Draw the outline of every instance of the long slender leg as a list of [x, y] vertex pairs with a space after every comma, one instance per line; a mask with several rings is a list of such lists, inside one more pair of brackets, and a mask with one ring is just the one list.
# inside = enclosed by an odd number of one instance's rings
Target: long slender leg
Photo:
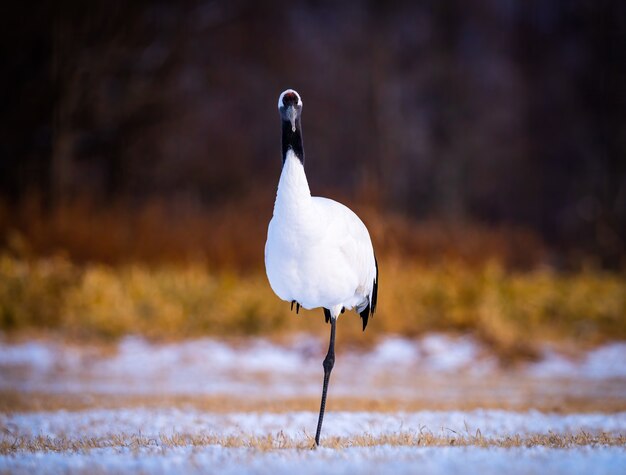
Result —
[[317, 446], [319, 446], [319, 442], [325, 409], [328, 385], [331, 372], [333, 368], [335, 360], [335, 353], [334, 348], [335, 342], [336, 322], [336, 318], [332, 317], [331, 320], [331, 325], [330, 342], [328, 352], [323, 362], [324, 374], [323, 388], [320, 411], [318, 421], [315, 440]]

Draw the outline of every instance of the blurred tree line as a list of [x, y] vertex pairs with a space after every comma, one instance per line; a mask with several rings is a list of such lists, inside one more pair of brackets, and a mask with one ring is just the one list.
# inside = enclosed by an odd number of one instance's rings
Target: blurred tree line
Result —
[[230, 1], [166, 2], [42, 1], [30, 6], [3, 5], [1, 98], [0, 193], [10, 209], [35, 193], [47, 209], [74, 200], [87, 200], [103, 208], [113, 201], [133, 207], [157, 198], [201, 209], [264, 193], [271, 197], [280, 171], [280, 132], [275, 102], [281, 91], [290, 86], [302, 93], [304, 104], [304, 135], [309, 177], [314, 193], [330, 192], [416, 219], [519, 225], [533, 230], [554, 246], [578, 246], [601, 258], [605, 265], [617, 265], [625, 256], [626, 214], [626, 1], [461, 0], [441, 1]]

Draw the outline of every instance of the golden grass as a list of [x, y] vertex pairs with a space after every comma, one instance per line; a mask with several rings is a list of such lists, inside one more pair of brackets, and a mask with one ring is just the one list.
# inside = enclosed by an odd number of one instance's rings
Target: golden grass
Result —
[[[61, 257], [35, 260], [20, 259], [0, 254], [0, 329], [11, 334], [51, 330], [72, 337], [114, 338], [130, 333], [165, 339], [204, 336], [262, 335], [276, 338], [296, 332], [309, 332], [326, 336], [321, 311], [292, 313], [288, 303], [280, 301], [272, 292], [263, 272], [238, 273], [212, 270], [200, 264], [151, 266], [131, 265], [117, 267], [95, 264], [79, 266]], [[579, 344], [593, 344], [608, 340], [626, 338], [626, 277], [620, 274], [586, 271], [574, 274], [561, 274], [545, 269], [519, 273], [506, 271], [495, 262], [476, 269], [456, 263], [434, 266], [424, 266], [389, 259], [381, 262], [379, 308], [367, 331], [362, 334], [359, 319], [353, 312], [343, 316], [339, 339], [356, 344], [367, 344], [389, 332], [412, 337], [430, 331], [470, 332], [489, 344], [505, 359], [533, 355], [534, 343], [542, 341], [575, 341]]]
[[[291, 449], [304, 450], [316, 448], [311, 434], [304, 434], [300, 437], [290, 437], [281, 432], [261, 436], [202, 434], [161, 434], [156, 437], [149, 437], [139, 434], [118, 434], [102, 437], [86, 437], [82, 438], [41, 436], [29, 437], [19, 437], [3, 436], [0, 440], [0, 455], [8, 455], [18, 452], [81, 452], [102, 448], [112, 448], [138, 450], [145, 448], [153, 448], [164, 450], [180, 447], [195, 447], [220, 446], [226, 448], [242, 448], [264, 451]], [[582, 431], [572, 434], [559, 434], [555, 433], [522, 435], [517, 434], [503, 437], [483, 437], [479, 429], [473, 434], [461, 434], [451, 430], [442, 430], [447, 434], [436, 434], [424, 429], [417, 431], [406, 431], [376, 436], [369, 434], [347, 437], [327, 437], [322, 439], [322, 446], [339, 450], [356, 447], [395, 446], [422, 447], [472, 446], [481, 447], [516, 448], [543, 447], [560, 449], [584, 446], [626, 446], [626, 436], [606, 433], [593, 434]]]
[[[239, 192], [236, 197], [207, 206], [181, 199], [165, 200], [153, 199], [143, 203], [119, 201], [96, 204], [89, 196], [80, 196], [53, 206], [40, 196], [31, 194], [17, 204], [0, 201], [0, 247], [14, 250], [23, 256], [50, 256], [62, 252], [75, 262], [101, 262], [118, 265], [133, 262], [157, 264], [186, 262], [190, 260], [209, 263], [213, 268], [242, 270], [259, 269], [263, 264], [263, 249], [276, 191], [274, 183]], [[515, 226], [487, 226], [474, 222], [452, 223], [433, 219], [419, 222], [375, 205], [368, 192], [359, 201], [327, 191], [354, 209], [367, 225], [379, 257], [418, 260], [423, 263], [435, 263], [445, 259], [458, 260], [474, 266], [495, 259], [512, 269], [529, 269], [546, 260], [547, 250], [540, 238], [530, 230]], [[575, 266], [580, 265], [581, 259], [560, 251], [559, 255]]]
[[[78, 394], [23, 393], [16, 391], [0, 391], [0, 413], [55, 411], [59, 410], [78, 411], [93, 409], [156, 408], [171, 408], [192, 409], [215, 413], [249, 412], [280, 413], [299, 411], [316, 411], [319, 406], [319, 397], [267, 398], [243, 398], [230, 395], [169, 395]], [[444, 400], [434, 397], [414, 397], [409, 399], [387, 398], [373, 398], [334, 396], [328, 403], [328, 409], [332, 411], [361, 412], [361, 411], [394, 413], [399, 411], [410, 412], [425, 410], [436, 410], [441, 411], [454, 410], [467, 411], [479, 409], [497, 409], [517, 411], [535, 410], [553, 413], [590, 413], [594, 412], [613, 413], [626, 411], [626, 399], [617, 397], [607, 397], [561, 396], [539, 397], [529, 390], [525, 398], [518, 397], [514, 403], [508, 399], [488, 396], [487, 391], [477, 394], [468, 389], [460, 399]], [[493, 381], [485, 380], [485, 386], [495, 390], [499, 387]]]

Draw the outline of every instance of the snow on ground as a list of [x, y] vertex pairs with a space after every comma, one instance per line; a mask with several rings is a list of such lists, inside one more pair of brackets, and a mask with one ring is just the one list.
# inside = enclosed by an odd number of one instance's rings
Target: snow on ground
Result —
[[[157, 437], [163, 434], [213, 434], [223, 436], [264, 436], [280, 432], [289, 437], [301, 437], [314, 431], [317, 421], [317, 413], [305, 411], [281, 413], [266, 413], [260, 412], [215, 414], [192, 409], [167, 408], [155, 409], [136, 408], [132, 409], [95, 409], [80, 411], [63, 411], [5, 414], [0, 414], [0, 426], [12, 437], [32, 437], [39, 436], [79, 438], [92, 437], [102, 437], [117, 433], [130, 434], [141, 434], [147, 437]], [[400, 432], [417, 434], [426, 432], [439, 436], [447, 436], [453, 434], [474, 435], [478, 429], [483, 437], [503, 437], [509, 435], [545, 434], [551, 432], [557, 434], [571, 434], [583, 431], [590, 433], [626, 434], [626, 412], [611, 414], [594, 413], [588, 414], [549, 414], [533, 411], [516, 412], [500, 410], [475, 410], [471, 411], [429, 411], [385, 413], [375, 412], [328, 412], [324, 421], [324, 437], [338, 436], [351, 437], [367, 434], [376, 437]]]
[[[175, 394], [206, 395], [253, 394], [260, 396], [283, 397], [317, 396], [325, 342], [305, 337], [295, 339], [290, 344], [278, 345], [262, 339], [250, 339], [233, 343], [208, 338], [174, 343], [154, 344], [140, 338], [128, 337], [121, 341], [114, 352], [104, 352], [97, 348], [67, 345], [53, 341], [30, 341], [22, 343], [0, 343], [0, 390], [33, 391], [54, 393]], [[450, 381], [465, 381], [475, 385], [473, 391], [480, 391], [480, 380], [488, 376], [498, 375], [509, 379], [501, 397], [514, 397], [520, 380], [533, 382], [535, 392], [547, 395], [558, 388], [552, 382], [561, 381], [560, 388], [577, 397], [597, 396], [626, 397], [626, 342], [612, 343], [581, 354], [574, 358], [546, 348], [542, 360], [502, 371], [495, 357], [470, 337], [456, 337], [434, 334], [417, 340], [389, 337], [369, 351], [355, 351], [339, 347], [333, 381], [333, 394], [338, 396], [383, 397], [405, 398], [427, 393], [438, 399], [459, 397]], [[422, 385], [423, 380], [433, 381], [438, 379], [447, 383], [446, 393], [437, 393], [437, 384]], [[456, 389], [464, 394], [468, 387], [464, 386]]]
[[[160, 474], [207, 473], [233, 474], [242, 472], [274, 475], [292, 473], [297, 469], [299, 474], [406, 473], [439, 474], [449, 473], [512, 474], [542, 473], [563, 474], [621, 474], [626, 464], [626, 449], [622, 446], [582, 446], [556, 449], [539, 446], [506, 448], [467, 446], [418, 447], [389, 445], [339, 448], [263, 450], [251, 447], [229, 447], [218, 445], [198, 445], [164, 446], [160, 437], [176, 434], [235, 436], [259, 436], [283, 434], [288, 437], [309, 440], [318, 416], [313, 412], [216, 414], [192, 410], [170, 409], [122, 409], [112, 410], [62, 411], [3, 415], [0, 419], [5, 441], [40, 436], [86, 440], [118, 434], [140, 434], [150, 444], [137, 447], [121, 444], [90, 449], [44, 450], [16, 450], [0, 457], [0, 472], [21, 473], [104, 473], [136, 472]], [[626, 412], [614, 414], [543, 414], [536, 411], [521, 412], [477, 410], [473, 411], [424, 411], [409, 413], [328, 412], [321, 443], [333, 436], [354, 437], [366, 434], [376, 436], [401, 433], [469, 436], [479, 429], [484, 437], [504, 437], [508, 435], [563, 434], [580, 432], [622, 434], [626, 433]]]
[[[317, 450], [240, 448], [221, 445], [162, 445], [159, 437], [178, 434], [247, 437], [284, 436], [309, 442], [317, 421], [316, 412], [205, 412], [193, 406], [104, 408], [0, 414], [0, 473], [107, 473], [136, 472], [162, 474], [199, 473], [298, 473], [302, 475], [318, 473], [407, 473], [438, 474], [448, 473], [515, 474], [540, 473], [573, 474], [622, 474], [626, 465], [626, 447], [596, 444], [555, 449], [542, 446], [503, 448], [496, 447], [408, 446], [384, 445]], [[49, 394], [147, 395], [216, 395], [280, 401], [284, 397], [319, 397], [326, 342], [302, 337], [282, 346], [262, 339], [249, 339], [231, 343], [214, 339], [155, 344], [137, 337], [124, 338], [114, 349], [69, 345], [47, 339], [10, 344], [0, 339], [0, 390], [26, 395], [30, 392]], [[472, 338], [433, 334], [417, 340], [388, 337], [368, 352], [339, 348], [328, 397], [404, 398], [421, 401], [447, 402], [450, 408], [470, 401], [501, 401], [500, 407], [535, 407], [543, 400], [543, 407], [555, 407], [568, 398], [592, 398], [602, 410], [606, 401], [626, 401], [626, 343], [613, 343], [571, 356], [546, 347], [539, 361], [502, 369], [493, 355]], [[498, 410], [390, 412], [338, 412], [330, 409], [324, 420], [323, 442], [334, 436], [352, 439], [364, 435], [378, 437], [396, 434], [432, 434], [439, 437], [480, 435], [499, 438], [540, 434], [626, 434], [626, 412], [562, 414], [532, 410]], [[80, 449], [22, 449], [13, 441], [34, 440], [39, 436], [87, 441]], [[142, 446], [120, 443], [88, 449], [90, 439], [139, 434], [156, 442]]]
[[546, 378], [563, 377], [593, 379], [626, 378], [626, 342], [617, 342], [602, 346], [586, 353], [578, 360], [573, 360], [562, 355], [551, 349], [544, 350], [543, 357], [539, 362], [529, 366], [528, 370], [530, 374]]
[[288, 450], [261, 452], [249, 449], [224, 449], [218, 445], [199, 448], [181, 447], [164, 452], [159, 448], [148, 448], [140, 450], [105, 448], [82, 453], [55, 453], [41, 454], [21, 453], [15, 456], [0, 456], [0, 469], [16, 474], [99, 473], [136, 473], [171, 474], [218, 473], [225, 475], [245, 473], [278, 475], [296, 473], [300, 475], [317, 474], [415, 474], [432, 475], [458, 473], [467, 474], [545, 474], [623, 474], [626, 463], [626, 451], [621, 447], [550, 449], [539, 447], [526, 448], [424, 447], [420, 448], [384, 446], [363, 448], [355, 447], [341, 450], [325, 449], [315, 450]]

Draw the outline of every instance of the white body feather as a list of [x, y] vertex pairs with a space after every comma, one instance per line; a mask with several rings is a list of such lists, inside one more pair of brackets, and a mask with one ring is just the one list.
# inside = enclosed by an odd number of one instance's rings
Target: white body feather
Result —
[[265, 253], [266, 272], [272, 289], [282, 300], [299, 302], [306, 309], [324, 307], [330, 309], [332, 317], [338, 317], [343, 307], [347, 310], [356, 307], [359, 312], [371, 302], [376, 271], [376, 266], [372, 243], [366, 227], [356, 214], [344, 205], [329, 199], [311, 196], [303, 165], [290, 149], [286, 156], [279, 182], [273, 217], [269, 225]]

